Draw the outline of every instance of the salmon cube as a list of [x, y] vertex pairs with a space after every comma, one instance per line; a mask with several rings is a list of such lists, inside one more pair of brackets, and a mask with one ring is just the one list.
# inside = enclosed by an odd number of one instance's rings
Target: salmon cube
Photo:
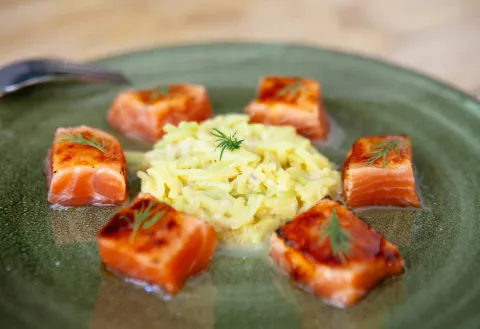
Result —
[[296, 128], [298, 133], [312, 140], [324, 140], [328, 137], [330, 126], [327, 114], [324, 108], [320, 91], [320, 84], [315, 80], [297, 77], [290, 77], [268, 76], [261, 79], [259, 83], [257, 98], [247, 105], [245, 110], [253, 123], [261, 123], [273, 125], [290, 125]]
[[164, 292], [170, 295], [174, 295], [179, 291], [186, 280], [206, 269], [213, 255], [216, 245], [216, 239], [215, 230], [207, 223], [197, 218], [177, 211], [169, 205], [159, 201], [149, 194], [142, 194], [133, 204], [117, 212], [101, 230], [97, 237], [100, 256], [107, 267], [124, 276], [142, 281], [162, 288]]
[[345, 201], [349, 207], [356, 208], [370, 206], [379, 206], [422, 207], [416, 190], [412, 159], [412, 151], [410, 139], [406, 135], [400, 136], [376, 136], [359, 138], [352, 146], [343, 164], [343, 192]]
[[150, 142], [154, 142], [160, 139], [164, 133], [163, 127], [167, 124], [171, 124], [176, 125], [183, 121], [195, 121], [200, 122], [210, 117], [212, 113], [211, 106], [205, 87], [200, 85], [188, 84], [176, 84], [168, 87], [168, 92], [163, 92], [158, 88], [143, 90], [131, 90], [120, 93], [114, 100], [108, 113], [108, 121], [111, 126], [115, 128], [128, 138]]
[[127, 166], [123, 151], [118, 140], [106, 132], [86, 126], [65, 128], [57, 128], [53, 143], [49, 149], [44, 168], [47, 180], [48, 192], [48, 203], [64, 206], [122, 204], [126, 198], [126, 184]]
[[311, 291], [333, 305], [340, 307], [353, 305], [366, 295], [368, 291], [385, 278], [401, 274], [404, 270], [404, 263], [397, 248], [379, 234], [347, 208], [329, 198], [325, 198], [278, 229], [271, 237], [269, 255], [276, 265], [285, 272], [299, 285]]

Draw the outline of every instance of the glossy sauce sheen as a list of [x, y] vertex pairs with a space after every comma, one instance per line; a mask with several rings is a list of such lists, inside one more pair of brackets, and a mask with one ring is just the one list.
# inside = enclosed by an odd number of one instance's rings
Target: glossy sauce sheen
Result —
[[[397, 248], [369, 226], [348, 209], [337, 202], [328, 198], [322, 200], [317, 204], [278, 229], [271, 239], [269, 254], [273, 261], [295, 281], [336, 306], [346, 306], [354, 304], [359, 300], [382, 279], [403, 273], [404, 263]], [[345, 255], [345, 263], [332, 253], [329, 237], [321, 240], [322, 223], [332, 215], [332, 208], [336, 210], [339, 223], [343, 230], [349, 234], [348, 244], [349, 248]]]
[[[281, 77], [271, 76], [262, 78], [259, 83], [257, 99], [253, 100], [245, 109], [246, 113], [250, 116], [251, 122], [278, 125], [290, 125], [295, 127], [298, 133], [310, 139], [319, 141], [327, 139], [329, 132], [329, 123], [327, 115], [322, 102], [319, 83], [315, 80], [297, 77]], [[285, 87], [294, 85], [299, 86], [288, 92], [283, 92]]]
[[[126, 178], [127, 170], [126, 161], [120, 144], [114, 137], [100, 130], [85, 126], [68, 128], [58, 128], [47, 156], [44, 169], [47, 180], [49, 203], [65, 206], [74, 206], [90, 204], [98, 205], [103, 204], [115, 204], [124, 203], [126, 196]], [[79, 134], [88, 140], [96, 140], [104, 144], [104, 152], [92, 146], [68, 141], [61, 141], [68, 134]]]
[[[176, 294], [188, 278], [201, 272], [208, 266], [215, 250], [216, 244], [215, 230], [208, 224], [199, 219], [177, 211], [166, 203], [159, 202], [153, 197], [147, 194], [143, 194], [130, 206], [122, 209], [112, 217], [108, 223], [102, 228], [97, 237], [100, 256], [105, 264], [122, 275], [154, 285], [161, 287], [164, 292], [170, 295]], [[149, 228], [139, 230], [134, 240], [130, 240], [133, 229], [134, 212], [146, 209], [152, 203], [152, 207], [147, 221], [160, 212], [164, 215]]]
[[185, 84], [178, 84], [169, 86], [167, 94], [159, 93], [157, 89], [139, 90], [131, 90], [120, 93], [115, 99], [112, 104], [108, 114], [108, 123], [129, 138], [150, 142], [154, 142], [160, 139], [164, 135], [163, 125], [170, 124], [176, 125], [183, 121], [195, 121], [200, 122], [210, 117], [212, 113], [211, 105], [205, 88], [201, 85]]
[[[363, 137], [355, 141], [344, 162], [342, 171], [343, 181], [344, 198], [349, 207], [355, 208], [371, 206], [389, 206], [412, 207], [421, 207], [421, 203], [416, 191], [415, 181], [413, 169], [411, 144], [410, 139], [406, 136], [381, 136]], [[372, 148], [382, 142], [386, 142], [397, 139], [400, 143], [399, 153], [395, 150], [387, 152], [385, 168], [381, 157], [372, 166], [367, 163], [371, 156]]]

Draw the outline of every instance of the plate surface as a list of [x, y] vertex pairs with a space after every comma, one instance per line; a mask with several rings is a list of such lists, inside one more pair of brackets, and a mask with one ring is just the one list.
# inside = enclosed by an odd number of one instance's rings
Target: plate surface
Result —
[[[113, 98], [120, 88], [94, 85], [62, 84], [37, 86], [0, 100], [0, 319], [3, 328], [88, 328], [95, 329], [154, 328], [370, 328], [478, 328], [480, 321], [480, 203], [478, 198], [480, 171], [480, 104], [465, 94], [412, 72], [360, 57], [306, 47], [271, 44], [215, 44], [166, 48], [125, 55], [100, 61], [103, 65], [124, 71], [133, 81], [135, 87], [147, 87], [181, 81], [195, 82], [207, 85], [216, 114], [240, 111], [254, 95], [258, 78], [262, 75], [273, 74], [310, 76], [321, 81], [327, 110], [339, 128], [335, 142], [320, 149], [337, 164], [341, 163], [351, 143], [360, 136], [379, 134], [408, 134], [412, 139], [415, 163], [425, 209], [420, 211], [404, 210], [373, 210], [361, 212], [361, 216], [388, 239], [398, 245], [409, 269], [401, 278], [386, 281], [357, 306], [345, 310], [329, 307], [320, 300], [292, 287], [288, 280], [276, 272], [264, 258], [243, 258], [215, 257], [209, 273], [191, 282], [174, 300], [166, 301], [109, 275], [100, 265], [95, 240], [97, 230], [117, 208], [113, 207], [86, 207], [54, 211], [47, 206], [42, 164], [56, 127], [86, 124], [113, 132], [106, 123], [106, 112]], [[148, 149], [149, 145], [120, 140], [126, 149]], [[131, 194], [138, 186], [132, 174]]]

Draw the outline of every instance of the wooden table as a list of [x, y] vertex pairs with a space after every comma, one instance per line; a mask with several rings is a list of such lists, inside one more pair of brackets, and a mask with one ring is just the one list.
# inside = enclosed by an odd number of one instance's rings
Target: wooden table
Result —
[[0, 0], [0, 64], [22, 57], [40, 55], [53, 55], [79, 59], [88, 59], [167, 44], [208, 41], [243, 40], [292, 41], [324, 46], [376, 56], [424, 71], [468, 91], [480, 86], [480, 0], [247, 0], [77, 0]]

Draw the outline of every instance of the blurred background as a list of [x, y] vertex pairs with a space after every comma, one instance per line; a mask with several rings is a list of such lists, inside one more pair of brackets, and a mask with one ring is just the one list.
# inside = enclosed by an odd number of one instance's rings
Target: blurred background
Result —
[[480, 0], [235, 0], [0, 0], [0, 65], [12, 60], [40, 55], [52, 55], [81, 60], [107, 56], [162, 45], [211, 41], [276, 41], [302, 43], [327, 47], [374, 56], [405, 65], [432, 75], [467, 91], [471, 91], [480, 87]]

